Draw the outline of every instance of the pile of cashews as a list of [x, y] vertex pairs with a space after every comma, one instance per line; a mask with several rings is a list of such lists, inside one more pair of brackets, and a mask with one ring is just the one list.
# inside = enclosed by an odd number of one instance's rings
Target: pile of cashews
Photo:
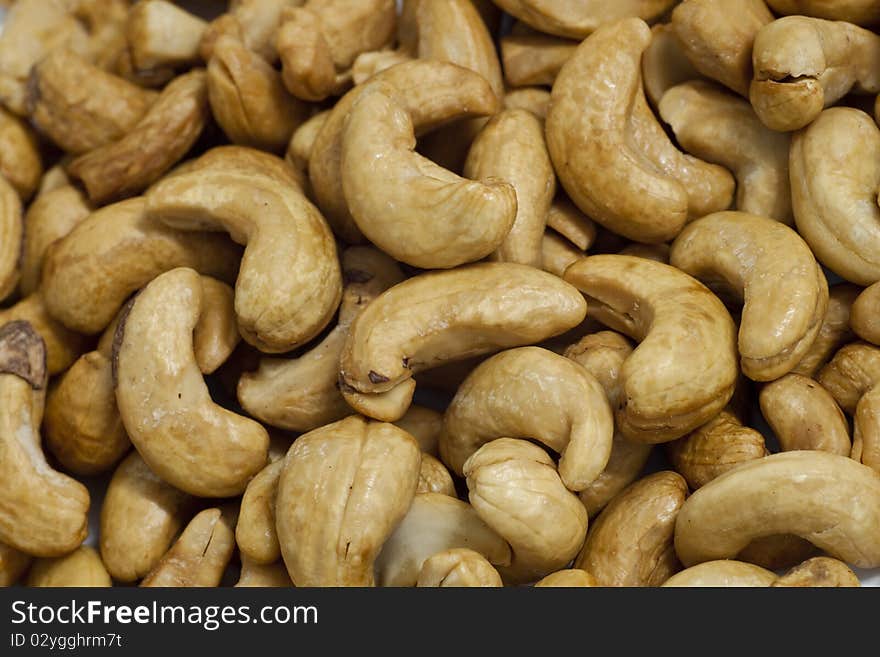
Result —
[[[880, 568], [880, 134], [873, 108], [880, 92], [880, 4], [873, 0], [578, 0], [232, 0], [207, 20], [187, 3], [149, 0], [11, 0], [0, 49], [0, 585], [59, 586], [406, 586], [860, 586], [853, 568]], [[90, 509], [101, 517], [88, 536]]]

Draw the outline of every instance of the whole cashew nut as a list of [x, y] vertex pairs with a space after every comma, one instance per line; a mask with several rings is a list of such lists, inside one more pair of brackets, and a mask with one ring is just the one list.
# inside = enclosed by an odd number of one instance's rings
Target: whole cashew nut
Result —
[[467, 548], [455, 548], [440, 552], [426, 559], [421, 568], [416, 586], [421, 587], [502, 587], [503, 583], [500, 575], [487, 559], [477, 552]]
[[444, 416], [444, 426], [439, 445], [442, 458], [457, 474], [462, 474], [464, 464], [481, 446], [498, 438], [527, 438], [539, 441], [560, 454], [558, 468], [560, 477], [569, 490], [582, 491], [599, 476], [608, 462], [612, 444], [613, 418], [604, 390], [588, 371], [573, 361], [538, 347], [523, 347], [502, 352], [490, 358], [477, 367], [459, 388]]
[[170, 66], [177, 66], [196, 63], [199, 59], [199, 46], [208, 24], [197, 16], [166, 0], [143, 0], [133, 5], [129, 11], [125, 28], [126, 36], [134, 69], [147, 70]]
[[706, 216], [692, 223], [674, 240], [669, 263], [703, 282], [720, 294], [727, 293], [743, 303], [738, 343], [742, 372], [755, 381], [770, 381], [784, 375], [797, 365], [816, 338], [827, 308], [828, 292], [827, 282], [808, 245], [791, 229], [776, 221], [742, 212], [725, 212]]
[[26, 581], [27, 587], [112, 587], [112, 580], [103, 563], [99, 554], [94, 548], [87, 546], [81, 546], [69, 554], [63, 556], [37, 559], [32, 565]]
[[713, 480], [694, 493], [683, 506], [676, 521], [675, 546], [679, 558], [687, 566], [711, 560], [733, 557], [753, 539], [774, 534], [794, 534], [808, 540], [832, 556], [861, 567], [880, 566], [880, 474], [846, 457], [818, 451], [793, 451], [773, 455], [747, 463]]

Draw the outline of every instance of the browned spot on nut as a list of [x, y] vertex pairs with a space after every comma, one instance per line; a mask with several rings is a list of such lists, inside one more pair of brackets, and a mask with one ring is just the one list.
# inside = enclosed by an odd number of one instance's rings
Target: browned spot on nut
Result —
[[6, 324], [0, 330], [0, 373], [7, 373], [16, 375], [29, 383], [34, 390], [40, 390], [44, 388], [47, 382], [46, 353], [45, 345], [41, 337], [28, 322], [17, 320]]

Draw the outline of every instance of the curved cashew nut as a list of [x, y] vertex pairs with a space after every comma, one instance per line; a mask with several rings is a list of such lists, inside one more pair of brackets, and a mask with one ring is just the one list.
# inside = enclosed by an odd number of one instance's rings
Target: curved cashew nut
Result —
[[536, 347], [523, 347], [502, 352], [485, 361], [472, 372], [459, 389], [444, 416], [444, 428], [439, 445], [442, 458], [456, 473], [462, 474], [464, 464], [481, 446], [498, 438], [525, 438], [537, 440], [559, 453], [559, 475], [569, 490], [580, 491], [593, 482], [605, 468], [611, 451], [613, 424], [612, 414], [603, 388], [582, 366], [550, 351]]
[[498, 571], [479, 553], [467, 548], [455, 548], [440, 552], [428, 558], [423, 564], [420, 570], [416, 586], [421, 587], [502, 587], [503, 583]]
[[57, 49], [35, 65], [32, 71], [28, 87], [28, 110], [34, 125], [66, 152], [79, 155], [107, 145], [124, 137], [144, 116], [159, 96], [156, 92], [146, 90], [120, 77], [107, 72], [73, 53]]
[[593, 576], [585, 571], [578, 569], [567, 569], [551, 573], [534, 584], [535, 587], [569, 588], [594, 587], [599, 586]]
[[777, 14], [786, 15], [797, 14], [838, 21], [844, 21], [861, 25], [871, 25], [880, 22], [880, 7], [872, 0], [836, 0], [832, 2], [825, 0], [766, 0], [768, 6]]
[[705, 82], [691, 81], [672, 88], [664, 94], [659, 104], [659, 112], [663, 120], [670, 125], [678, 141], [683, 148], [706, 161], [721, 165], [733, 172], [737, 180], [736, 209], [744, 212], [773, 218], [787, 224], [793, 224], [789, 170], [790, 135], [767, 129], [758, 119], [749, 103]]
[[590, 218], [585, 215], [568, 199], [563, 195], [559, 195], [553, 201], [548, 211], [546, 221], [547, 227], [551, 228], [563, 236], [583, 252], [589, 249], [595, 242], [597, 235], [596, 225]]
[[794, 534], [808, 540], [832, 556], [861, 567], [880, 566], [880, 474], [846, 457], [817, 451], [794, 451], [773, 455], [747, 463], [715, 479], [694, 493], [683, 506], [676, 521], [675, 544], [677, 555], [687, 567], [705, 561], [733, 557], [753, 539], [774, 534]]
[[742, 424], [735, 414], [726, 409], [717, 416], [688, 435], [668, 444], [667, 455], [675, 470], [683, 476], [692, 490], [696, 490], [718, 476], [743, 462], [763, 457], [768, 454], [762, 434]]
[[119, 464], [110, 481], [101, 507], [99, 536], [101, 556], [107, 569], [115, 579], [124, 582], [133, 582], [143, 577], [153, 569], [171, 545], [178, 532], [183, 525], [192, 502], [191, 496], [173, 487], [153, 473], [135, 450]]
[[276, 525], [283, 557], [292, 581], [298, 586], [372, 586], [375, 580], [373, 566], [383, 545], [405, 517], [414, 497], [419, 475], [420, 452], [414, 439], [401, 429], [389, 424], [368, 421], [358, 416], [352, 416], [301, 436], [293, 444], [286, 457], [279, 482], [276, 503]]
[[777, 437], [782, 451], [803, 450], [819, 450], [846, 456], [850, 454], [852, 447], [846, 418], [830, 393], [818, 383], [806, 377], [796, 374], [789, 374], [764, 386], [759, 397], [761, 412]]
[[791, 372], [812, 378], [820, 368], [824, 366], [838, 348], [854, 339], [854, 335], [850, 328], [849, 322], [851, 306], [862, 289], [850, 284], [841, 283], [830, 287], [828, 306], [819, 331], [815, 340], [796, 368]]
[[666, 581], [679, 567], [673, 548], [673, 536], [676, 519], [687, 497], [687, 485], [682, 477], [670, 471], [663, 471], [648, 476], [633, 484], [616, 496], [605, 508], [594, 522], [582, 549], [575, 560], [575, 566], [593, 574], [600, 586], [657, 586]]
[[509, 565], [511, 560], [510, 545], [485, 523], [470, 505], [455, 498], [437, 493], [417, 493], [413, 499], [412, 504], [403, 519], [386, 541], [375, 563], [376, 584], [386, 587], [416, 586], [424, 562], [434, 555], [447, 550], [466, 547], [480, 554], [495, 566]]
[[128, 297], [160, 274], [176, 267], [191, 267], [204, 274], [226, 281], [235, 280], [240, 249], [223, 236], [179, 231], [147, 220], [144, 214], [146, 204], [143, 198], [135, 198], [102, 208], [91, 215], [49, 251], [43, 270], [41, 292], [48, 312], [66, 326], [83, 333], [93, 334], [102, 331], [114, 318]]
[[485, 444], [465, 462], [463, 469], [467, 482], [470, 501], [479, 516], [511, 545], [513, 556], [512, 565], [501, 569], [505, 579], [514, 583], [533, 581], [567, 565], [582, 546], [588, 523], [587, 512], [576, 496], [567, 489], [560, 478], [553, 461], [542, 448], [523, 440], [501, 438]]
[[719, 293], [729, 293], [737, 300], [744, 299], [738, 342], [742, 372], [755, 381], [770, 381], [784, 375], [798, 364], [816, 337], [826, 312], [828, 296], [827, 282], [808, 245], [791, 229], [773, 220], [741, 212], [724, 212], [707, 216], [692, 223], [674, 241], [670, 255], [670, 264], [703, 281]]
[[16, 190], [0, 175], [0, 301], [6, 299], [17, 287], [20, 277], [20, 267], [23, 250], [24, 225], [22, 215], [22, 204]]
[[561, 278], [568, 267], [586, 254], [577, 248], [564, 238], [551, 230], [546, 230], [541, 243], [541, 257], [543, 270]]
[[674, 4], [673, 0], [639, 0], [635, 2], [611, 3], [594, 0], [571, 2], [559, 2], [559, 0], [496, 0], [496, 4], [510, 14], [539, 31], [570, 38], [582, 39], [604, 25], [627, 17], [636, 16], [646, 21], [651, 21], [659, 17]]
[[31, 587], [112, 587], [112, 580], [98, 553], [93, 547], [81, 546], [66, 556], [37, 559], [33, 564], [26, 580], [26, 586]]
[[586, 294], [595, 319], [641, 342], [624, 364], [621, 373], [622, 397], [616, 409], [616, 427], [626, 437], [640, 442], [657, 443], [675, 439], [703, 424], [719, 412], [732, 396], [738, 372], [733, 321], [721, 302], [699, 282], [675, 268], [643, 258], [615, 255], [596, 255], [584, 259], [567, 268], [565, 278]]
[[[553, 275], [528, 266], [511, 263], [482, 263], [449, 271], [425, 273], [398, 284], [377, 297], [353, 322], [340, 361], [340, 381], [343, 386], [362, 393], [381, 393], [413, 387], [412, 375], [444, 363], [519, 345], [539, 342], [577, 326], [586, 315], [586, 303], [576, 289]], [[406, 410], [407, 400], [398, 417]]]
[[45, 348], [40, 337], [27, 322], [15, 321], [0, 327], [0, 501], [0, 540], [9, 546], [35, 556], [59, 556], [70, 552], [80, 545], [87, 535], [88, 524], [89, 492], [79, 482], [51, 468], [40, 447], [39, 425], [42, 416], [47, 377]]
[[880, 381], [880, 348], [864, 343], [854, 343], [845, 346], [836, 352], [832, 360], [821, 369], [816, 379], [832, 396], [837, 403], [845, 412], [853, 414], [861, 397]]
[[235, 548], [234, 532], [235, 518], [231, 509], [209, 508], [196, 515], [189, 523], [169, 550], [140, 583], [140, 587], [218, 587]]
[[540, 120], [526, 110], [503, 110], [490, 120], [474, 140], [464, 166], [465, 177], [477, 180], [497, 180], [509, 183], [515, 191], [516, 214], [512, 225], [495, 253], [491, 255], [492, 260], [541, 266], [541, 243], [556, 188], [556, 178], [546, 145], [543, 126]]
[[531, 85], [542, 85], [551, 86], [561, 68], [574, 52], [579, 43], [542, 34], [511, 35], [500, 38], [501, 59], [505, 80], [509, 86], [515, 87]]
[[876, 344], [880, 344], [880, 321], [876, 318], [880, 307], [880, 286], [876, 283], [862, 291], [852, 304], [850, 318], [850, 325], [854, 333], [864, 340]]
[[226, 230], [235, 241], [246, 245], [236, 285], [235, 306], [242, 338], [265, 352], [285, 352], [313, 338], [328, 324], [339, 303], [342, 289], [341, 275], [332, 233], [318, 210], [308, 201], [296, 185], [292, 170], [280, 159], [264, 153], [239, 147], [221, 148], [210, 151], [184, 172], [166, 178], [147, 193], [145, 214], [148, 218], [182, 230]]
[[763, 26], [755, 36], [752, 54], [754, 73], [749, 92], [751, 102], [761, 121], [771, 129], [782, 131], [796, 130], [808, 125], [826, 108], [850, 92], [876, 94], [880, 88], [880, 35], [847, 22], [825, 20], [803, 16], [786, 16]]
[[[415, 152], [416, 142], [412, 120], [390, 84], [374, 82], [354, 102], [346, 122], [342, 146], [342, 183], [348, 207], [358, 226], [365, 236], [397, 260], [422, 268], [449, 268], [485, 257], [499, 247], [512, 227], [517, 211], [517, 198], [513, 187], [505, 182], [490, 180], [479, 182], [463, 179]], [[406, 185], [397, 184], [405, 179]]]
[[279, 73], [268, 63], [257, 54], [249, 50], [236, 38], [223, 36], [217, 41], [207, 68], [207, 83], [208, 97], [213, 116], [232, 143], [275, 152], [281, 151], [288, 143], [295, 128], [306, 119], [308, 111], [307, 106], [291, 96], [283, 86]]
[[420, 469], [419, 481], [417, 487], [417, 493], [439, 493], [455, 497], [456, 493], [455, 487], [452, 477], [444, 464], [439, 460], [429, 454], [423, 453]]
[[702, 563], [683, 570], [669, 578], [661, 586], [666, 587], [767, 587], [773, 584], [777, 579], [777, 575], [771, 571], [752, 564], [733, 560], [716, 560]]
[[723, 84], [743, 96], [748, 97], [752, 73], [752, 50], [755, 37], [761, 27], [773, 21], [774, 17], [762, 0], [685, 0], [673, 10], [671, 23], [685, 55], [700, 73]]
[[28, 201], [37, 189], [43, 174], [43, 166], [36, 136], [30, 128], [20, 119], [5, 109], [0, 109], [0, 173], [16, 190], [23, 201]]
[[571, 198], [586, 214], [611, 230], [633, 240], [651, 243], [667, 241], [679, 232], [688, 218], [724, 209], [730, 205], [734, 187], [733, 177], [724, 169], [683, 154], [671, 143], [649, 108], [641, 84], [641, 56], [651, 40], [650, 28], [642, 21], [633, 17], [602, 27], [582, 43], [561, 70], [554, 84], [546, 129], [548, 147], [561, 183]]
[[645, 94], [653, 106], [657, 107], [664, 93], [673, 87], [691, 80], [697, 80], [702, 77], [684, 53], [684, 48], [671, 23], [653, 25], [651, 32], [651, 40], [642, 57], [641, 70]]
[[276, 45], [282, 64], [284, 84], [295, 97], [308, 101], [320, 101], [343, 90], [351, 80], [351, 67], [360, 53], [379, 49], [393, 40], [396, 20], [396, 4], [392, 0], [308, 0], [302, 7], [291, 7], [283, 11], [276, 39]]
[[392, 67], [375, 76], [369, 83], [351, 90], [335, 104], [316, 138], [309, 162], [309, 176], [316, 201], [335, 232], [346, 242], [353, 243], [364, 241], [363, 236], [352, 218], [344, 194], [341, 174], [343, 133], [349, 113], [359, 96], [374, 83], [385, 82], [397, 89], [397, 98], [407, 103], [406, 109], [418, 134], [422, 134], [445, 123], [470, 116], [485, 116], [497, 111], [498, 99], [486, 80], [466, 68], [443, 62], [416, 60]]
[[242, 498], [239, 518], [235, 532], [237, 544], [243, 556], [249, 559], [253, 564], [262, 565], [271, 564], [281, 559], [281, 549], [276, 530], [275, 505], [279, 479], [284, 465], [284, 459], [279, 459], [265, 467], [249, 482]]
[[[306, 191], [310, 184], [308, 177], [308, 169], [312, 152], [318, 136], [325, 123], [329, 117], [331, 110], [325, 110], [312, 116], [297, 127], [292, 134], [284, 159], [304, 178], [303, 187]], [[311, 192], [307, 193], [311, 198]]]
[[339, 323], [318, 345], [296, 359], [262, 358], [257, 371], [243, 374], [238, 383], [237, 394], [242, 407], [251, 415], [271, 425], [297, 431], [309, 431], [350, 415], [352, 410], [338, 387], [339, 360], [353, 319], [374, 298], [393, 285], [405, 279], [396, 261], [373, 247], [357, 246], [346, 249], [342, 255], [342, 271], [345, 282], [340, 309]]
[[147, 70], [170, 66], [191, 65], [199, 60], [199, 46], [208, 24], [202, 19], [166, 0], [144, 0], [133, 5], [128, 13], [125, 31], [133, 65], [137, 70]]
[[241, 493], [250, 478], [266, 465], [269, 438], [265, 429], [256, 422], [226, 410], [212, 401], [194, 356], [192, 332], [204, 307], [201, 280], [194, 270], [179, 268], [157, 277], [136, 297], [126, 316], [120, 321], [114, 341], [113, 369], [118, 409], [128, 435], [150, 468], [175, 487], [194, 495], [206, 497], [227, 497]]

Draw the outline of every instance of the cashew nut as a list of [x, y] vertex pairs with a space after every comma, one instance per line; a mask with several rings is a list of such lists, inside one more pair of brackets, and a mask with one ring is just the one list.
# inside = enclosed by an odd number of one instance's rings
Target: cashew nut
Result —
[[863, 394], [859, 400], [854, 413], [854, 426], [851, 458], [880, 472], [880, 387], [874, 385]]
[[33, 560], [31, 556], [4, 543], [0, 543], [0, 587], [7, 587], [16, 584], [31, 564]]
[[549, 91], [543, 88], [531, 87], [522, 87], [524, 88], [513, 89], [506, 92], [503, 100], [503, 109], [524, 109], [529, 111], [541, 120], [545, 120], [549, 109], [550, 99], [551, 95]]
[[22, 203], [15, 190], [4, 177], [0, 176], [0, 302], [11, 295], [18, 285], [20, 276], [20, 266], [23, 249], [24, 227], [22, 217]]
[[546, 230], [541, 243], [541, 251], [542, 267], [545, 271], [561, 278], [568, 267], [586, 254], [578, 249], [567, 240], [551, 230]]
[[651, 41], [642, 55], [641, 70], [645, 94], [653, 106], [657, 107], [664, 93], [673, 87], [691, 80], [697, 80], [702, 77], [684, 53], [684, 49], [671, 23], [653, 25], [651, 32]]
[[503, 587], [502, 579], [498, 572], [485, 557], [471, 549], [463, 548], [454, 548], [437, 553], [424, 561], [420, 570], [416, 586], [421, 587]]
[[267, 565], [257, 564], [243, 554], [241, 560], [241, 571], [239, 580], [234, 586], [239, 587], [291, 587], [292, 583], [283, 562], [279, 561]]
[[774, 581], [770, 586], [777, 587], [861, 587], [860, 581], [854, 572], [845, 564], [839, 560], [827, 557], [815, 557], [804, 562], [795, 567], [785, 574]]
[[32, 565], [26, 581], [27, 587], [108, 587], [112, 586], [111, 578], [95, 549], [87, 546], [81, 546], [66, 556], [37, 559]]
[[854, 333], [864, 340], [876, 344], [880, 344], [880, 321], [876, 316], [880, 307], [880, 286], [876, 282], [860, 293], [853, 303], [850, 316], [850, 325]]
[[229, 11], [223, 14], [210, 23], [204, 33], [199, 48], [203, 61], [210, 61], [215, 43], [223, 34], [235, 36], [243, 41], [247, 48], [273, 63], [279, 58], [275, 45], [276, 34], [280, 26], [282, 13], [286, 7], [295, 7], [303, 4], [303, 0], [239, 0], [230, 4]]
[[577, 42], [539, 34], [511, 35], [501, 38], [500, 43], [502, 65], [506, 82], [513, 87], [532, 85], [542, 85], [551, 86], [563, 64], [567, 61], [577, 47]]
[[864, 343], [854, 343], [845, 346], [836, 352], [832, 360], [820, 370], [816, 379], [832, 396], [842, 410], [853, 415], [860, 398], [880, 381], [880, 348]]
[[417, 487], [417, 493], [438, 493], [454, 497], [456, 496], [455, 485], [449, 472], [440, 460], [429, 454], [423, 453], [420, 468], [419, 481]]
[[395, 425], [412, 435], [418, 443], [423, 454], [438, 456], [438, 448], [439, 438], [443, 425], [443, 415], [435, 410], [413, 404], [399, 420], [395, 421]]
[[0, 108], [0, 173], [15, 189], [23, 201], [28, 201], [33, 195], [39, 185], [43, 170], [41, 156], [36, 137], [32, 131], [23, 121], [4, 109]]
[[864, 25], [876, 24], [880, 19], [880, 7], [872, 0], [834, 0], [830, 2], [826, 0], [766, 0], [768, 6], [777, 14], [786, 15], [797, 14]]
[[813, 343], [800, 362], [791, 372], [809, 377], [814, 376], [819, 369], [824, 366], [838, 348], [852, 340], [854, 336], [850, 329], [849, 322], [851, 306], [859, 293], [861, 288], [848, 284], [837, 284], [829, 288], [829, 298], [826, 313], [819, 331]]
[[125, 30], [133, 64], [136, 69], [145, 70], [196, 63], [199, 58], [199, 46], [208, 25], [205, 21], [172, 3], [165, 0], [142, 0], [129, 9]]
[[678, 572], [663, 583], [662, 587], [766, 587], [772, 585], [777, 579], [776, 574], [771, 571], [752, 564], [733, 560], [716, 560], [702, 563]]
[[585, 571], [577, 569], [569, 569], [565, 570], [561, 570], [546, 576], [534, 584], [535, 587], [542, 587], [565, 588], [596, 587], [598, 585], [594, 577]]
[[281, 550], [275, 526], [275, 503], [279, 480], [284, 463], [282, 458], [266, 466], [249, 482], [242, 498], [239, 518], [236, 528], [236, 542], [243, 556], [256, 565], [268, 565], [281, 559]]
[[554, 199], [547, 214], [547, 227], [551, 228], [566, 238], [582, 251], [589, 249], [596, 240], [596, 227], [590, 218], [585, 215], [565, 196], [561, 195]]

